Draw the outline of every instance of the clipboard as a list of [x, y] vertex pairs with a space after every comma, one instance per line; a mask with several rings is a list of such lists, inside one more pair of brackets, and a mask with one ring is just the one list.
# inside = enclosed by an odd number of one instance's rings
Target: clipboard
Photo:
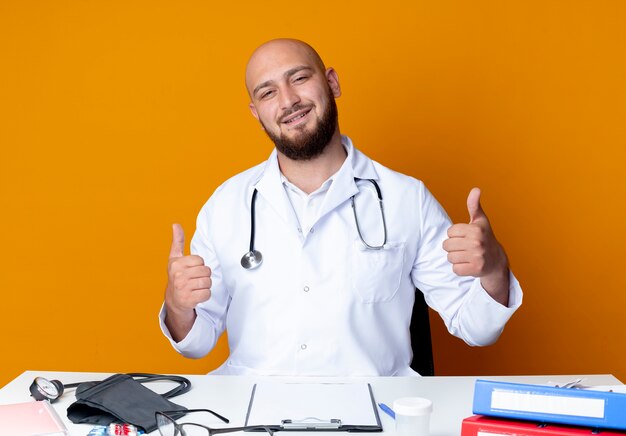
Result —
[[359, 432], [382, 432], [382, 426], [370, 383], [294, 383], [264, 382], [253, 385], [245, 423], [246, 426], [266, 425], [275, 431], [336, 431]]

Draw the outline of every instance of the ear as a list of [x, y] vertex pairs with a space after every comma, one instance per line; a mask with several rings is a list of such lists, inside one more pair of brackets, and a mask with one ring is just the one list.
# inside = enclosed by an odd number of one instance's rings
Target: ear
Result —
[[262, 129], [265, 130], [261, 122], [260, 121], [258, 113], [255, 106], [253, 102], [250, 102], [249, 104], [249, 108], [252, 114], [257, 121], [259, 121], [259, 125], [260, 124]]
[[331, 67], [326, 70], [325, 74], [330, 88], [335, 98], [340, 97], [341, 95], [341, 90], [337, 73], [332, 67]]
[[258, 120], [259, 120], [258, 114], [255, 107], [254, 103], [250, 102], [249, 104], [249, 108], [253, 116]]

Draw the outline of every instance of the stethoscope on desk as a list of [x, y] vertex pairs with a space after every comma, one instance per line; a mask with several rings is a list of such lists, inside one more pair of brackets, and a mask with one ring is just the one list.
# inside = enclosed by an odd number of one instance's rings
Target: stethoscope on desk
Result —
[[[261, 253], [254, 248], [255, 236], [255, 209], [257, 189], [255, 188], [252, 195], [251, 202], [251, 219], [250, 242], [249, 251], [244, 254], [241, 260], [242, 267], [246, 269], [254, 269], [261, 265], [263, 258]], [[354, 178], [355, 182], [362, 180], [368, 181], [373, 184], [376, 190], [381, 213], [384, 236], [383, 241], [381, 245], [371, 245], [366, 242], [362, 234], [355, 205], [355, 195], [351, 196], [351, 203], [356, 227], [359, 237], [366, 248], [373, 250], [379, 250], [383, 248], [387, 241], [387, 231], [384, 211], [382, 194], [378, 183], [372, 179], [366, 179]]]

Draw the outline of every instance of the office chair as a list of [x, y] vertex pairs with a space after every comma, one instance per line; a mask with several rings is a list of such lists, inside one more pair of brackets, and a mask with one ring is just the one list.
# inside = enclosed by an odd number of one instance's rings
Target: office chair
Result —
[[410, 367], [423, 376], [434, 376], [434, 364], [432, 348], [431, 332], [429, 318], [429, 309], [422, 292], [416, 288], [415, 299], [410, 326], [411, 343], [413, 352], [413, 359]]

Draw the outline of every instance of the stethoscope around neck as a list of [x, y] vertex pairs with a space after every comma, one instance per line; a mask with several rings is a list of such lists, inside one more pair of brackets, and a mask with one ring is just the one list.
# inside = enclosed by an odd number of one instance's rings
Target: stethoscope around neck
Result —
[[[250, 270], [254, 269], [260, 266], [263, 261], [263, 257], [260, 251], [254, 249], [255, 236], [255, 213], [256, 197], [258, 192], [255, 187], [252, 195], [251, 202], [251, 219], [250, 240], [249, 251], [245, 253], [241, 259], [241, 264], [243, 268]], [[369, 181], [375, 187], [378, 199], [382, 220], [384, 235], [382, 244], [378, 245], [371, 245], [366, 242], [362, 234], [357, 214], [355, 203], [355, 195], [351, 196], [351, 203], [356, 227], [359, 237], [366, 248], [373, 250], [379, 250], [383, 248], [387, 241], [387, 232], [382, 193], [378, 184], [374, 179], [362, 179], [354, 177], [355, 182], [362, 180]]]

